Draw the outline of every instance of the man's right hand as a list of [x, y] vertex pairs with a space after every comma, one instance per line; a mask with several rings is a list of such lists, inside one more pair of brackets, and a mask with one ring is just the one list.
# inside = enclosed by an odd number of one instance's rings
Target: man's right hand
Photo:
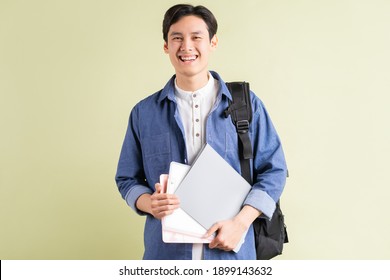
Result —
[[163, 193], [163, 189], [160, 183], [156, 183], [155, 186], [156, 191], [152, 195], [148, 194], [144, 194], [139, 197], [136, 203], [136, 207], [140, 210], [144, 212], [148, 213], [154, 216], [155, 218], [160, 219], [168, 215], [172, 214], [175, 209], [179, 208], [180, 204], [178, 197], [176, 195], [172, 194]]

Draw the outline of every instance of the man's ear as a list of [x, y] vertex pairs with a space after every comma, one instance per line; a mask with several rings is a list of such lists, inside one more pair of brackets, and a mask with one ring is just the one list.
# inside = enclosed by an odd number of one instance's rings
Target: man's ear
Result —
[[166, 41], [164, 41], [164, 45], [163, 48], [165, 53], [168, 54], [168, 45]]
[[214, 35], [211, 40], [211, 47], [212, 49], [216, 49], [218, 45], [218, 37], [215, 35]]

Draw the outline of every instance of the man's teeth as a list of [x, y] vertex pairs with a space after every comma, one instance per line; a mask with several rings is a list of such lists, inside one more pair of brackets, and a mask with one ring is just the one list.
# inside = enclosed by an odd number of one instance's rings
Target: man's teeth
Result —
[[196, 56], [191, 56], [187, 57], [181, 57], [181, 60], [185, 61], [189, 61], [197, 59], [196, 58]]

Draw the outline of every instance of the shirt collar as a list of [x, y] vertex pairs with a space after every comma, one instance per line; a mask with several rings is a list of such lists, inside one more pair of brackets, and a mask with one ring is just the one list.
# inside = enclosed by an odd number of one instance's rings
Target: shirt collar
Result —
[[[161, 89], [160, 95], [158, 99], [158, 102], [160, 102], [166, 98], [174, 102], [176, 102], [175, 95], [175, 83], [176, 75], [173, 75], [171, 79], [170, 79], [162, 90]], [[232, 100], [232, 97], [229, 91], [224, 82], [217, 72], [211, 71], [210, 72], [211, 76], [219, 82], [219, 91], [217, 95], [217, 96], [224, 95], [230, 100]]]
[[177, 97], [186, 100], [191, 100], [191, 95], [194, 93], [198, 94], [201, 96], [206, 97], [211, 95], [214, 90], [214, 77], [209, 72], [209, 78], [207, 84], [203, 87], [202, 88], [192, 92], [193, 91], [186, 91], [178, 87], [176, 78], [175, 81], [175, 93]]

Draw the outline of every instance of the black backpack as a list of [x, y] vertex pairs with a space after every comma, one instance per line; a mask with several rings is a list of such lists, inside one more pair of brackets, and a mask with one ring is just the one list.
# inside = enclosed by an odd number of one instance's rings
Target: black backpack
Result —
[[[232, 82], [226, 84], [232, 96], [233, 100], [225, 111], [225, 117], [231, 116], [232, 121], [236, 128], [238, 136], [239, 153], [241, 169], [241, 174], [252, 186], [252, 180], [250, 166], [250, 161], [253, 157], [252, 147], [249, 135], [249, 128], [252, 118], [252, 109], [251, 105], [249, 83], [245, 82]], [[271, 219], [263, 218], [256, 218], [253, 224], [255, 236], [256, 255], [258, 260], [265, 260], [270, 259], [282, 253], [284, 243], [288, 243], [288, 238], [286, 226], [284, 222], [284, 216], [280, 207], [280, 200], [276, 204], [276, 208]]]

